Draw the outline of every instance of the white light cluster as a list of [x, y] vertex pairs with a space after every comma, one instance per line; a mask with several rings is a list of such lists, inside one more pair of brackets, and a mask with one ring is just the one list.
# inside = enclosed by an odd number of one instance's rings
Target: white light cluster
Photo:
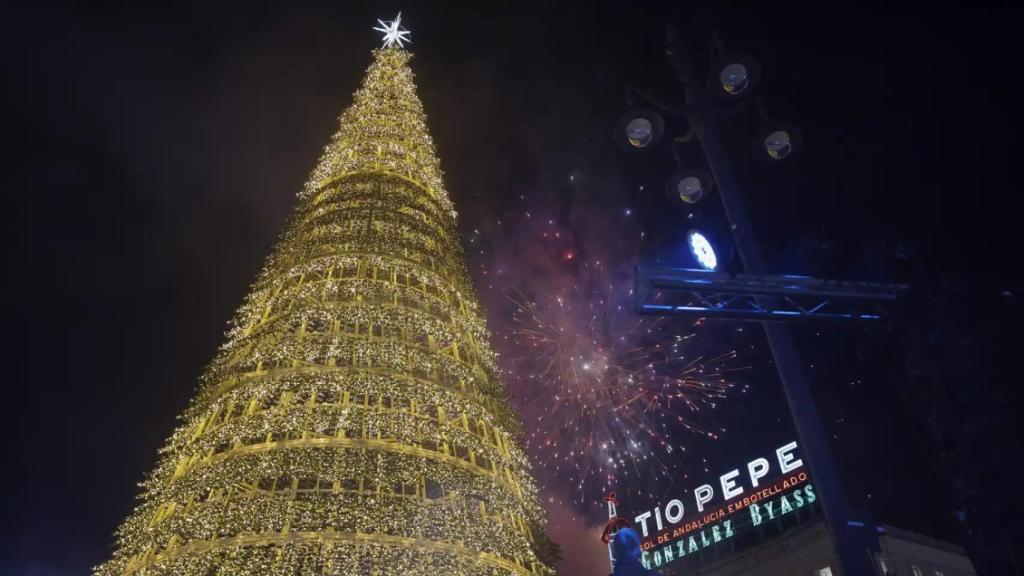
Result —
[[372, 29], [384, 33], [383, 44], [383, 48], [389, 48], [396, 44], [400, 48], [404, 48], [403, 42], [407, 42], [411, 44], [411, 39], [407, 36], [411, 35], [411, 32], [401, 27], [401, 13], [400, 11], [394, 20], [386, 22], [378, 19], [380, 26]]

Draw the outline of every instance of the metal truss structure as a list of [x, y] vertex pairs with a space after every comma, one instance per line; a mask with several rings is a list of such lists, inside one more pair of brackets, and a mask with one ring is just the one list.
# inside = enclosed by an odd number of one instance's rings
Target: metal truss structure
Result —
[[829, 280], [803, 276], [786, 275], [778, 276], [737, 274], [681, 268], [639, 266], [636, 270], [635, 308], [638, 314], [695, 317], [724, 320], [781, 322], [858, 322], [879, 320], [884, 305], [895, 300], [908, 287], [902, 284]]

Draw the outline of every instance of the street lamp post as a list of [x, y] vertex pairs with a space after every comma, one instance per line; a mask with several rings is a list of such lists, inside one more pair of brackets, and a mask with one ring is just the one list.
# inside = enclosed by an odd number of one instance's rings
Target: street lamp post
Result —
[[[877, 536], [872, 525], [852, 518], [837, 466], [832, 456], [826, 435], [787, 324], [783, 322], [763, 321], [764, 328], [805, 458], [821, 495], [822, 507], [833, 537], [836, 552], [845, 576], [867, 576], [875, 574], [872, 551], [877, 549]], [[683, 112], [688, 120], [692, 134], [702, 148], [722, 202], [733, 236], [736, 250], [748, 275], [765, 276], [768, 270], [755, 238], [748, 214], [729, 158], [721, 138], [719, 111], [714, 97], [697, 75], [691, 55], [671, 29], [669, 35], [669, 54], [672, 65], [686, 91], [686, 106]], [[788, 134], [779, 135], [774, 132], [765, 138], [763, 144], [772, 159], [785, 158], [791, 151]], [[747, 91], [746, 76], [748, 67], [726, 66], [720, 75], [727, 94], [729, 85], [741, 91]], [[755, 300], [766, 309], [775, 309], [780, 296], [758, 295]]]
[[[875, 573], [871, 555], [873, 527], [852, 519], [836, 463], [833, 459], [826, 435], [787, 324], [776, 322], [762, 322], [799, 439], [813, 477], [820, 489], [823, 510], [832, 532], [836, 550], [845, 576], [869, 576]], [[747, 273], [757, 275], [767, 274], [768, 270], [755, 238], [750, 220], [729, 158], [721, 138], [717, 114], [705, 85], [697, 80], [689, 51], [681, 45], [677, 36], [669, 30], [670, 60], [686, 91], [687, 102], [686, 115], [695, 138], [700, 143], [715, 181], [733, 236], [736, 250]]]

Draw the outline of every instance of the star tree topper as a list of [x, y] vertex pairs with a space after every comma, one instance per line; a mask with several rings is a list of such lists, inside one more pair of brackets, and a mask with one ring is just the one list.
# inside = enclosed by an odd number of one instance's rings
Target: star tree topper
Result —
[[387, 22], [377, 19], [380, 26], [372, 29], [384, 33], [383, 44], [383, 48], [388, 48], [396, 45], [400, 48], [404, 48], [403, 42], [407, 42], [411, 44], [411, 40], [408, 36], [412, 33], [401, 27], [401, 11], [394, 20]]

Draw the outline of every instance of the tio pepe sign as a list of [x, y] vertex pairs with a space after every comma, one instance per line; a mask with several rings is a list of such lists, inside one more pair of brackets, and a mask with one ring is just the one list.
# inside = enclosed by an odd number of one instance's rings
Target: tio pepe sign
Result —
[[[739, 467], [721, 475], [716, 486], [705, 484], [697, 487], [693, 492], [694, 503], [697, 513], [703, 513], [706, 507], [715, 505], [716, 496], [723, 503], [744, 494], [748, 487], [752, 492], [760, 486], [760, 480], [773, 471], [784, 476], [802, 467], [804, 462], [793, 454], [797, 448], [797, 442], [791, 442], [776, 449], [773, 460], [775, 465], [769, 459], [762, 457], [749, 461], [742, 473]], [[648, 538], [652, 529], [658, 532], [678, 523], [684, 519], [687, 507], [681, 499], [673, 499], [666, 503], [664, 507], [658, 506], [635, 517], [635, 522], [640, 528], [643, 537]]]

